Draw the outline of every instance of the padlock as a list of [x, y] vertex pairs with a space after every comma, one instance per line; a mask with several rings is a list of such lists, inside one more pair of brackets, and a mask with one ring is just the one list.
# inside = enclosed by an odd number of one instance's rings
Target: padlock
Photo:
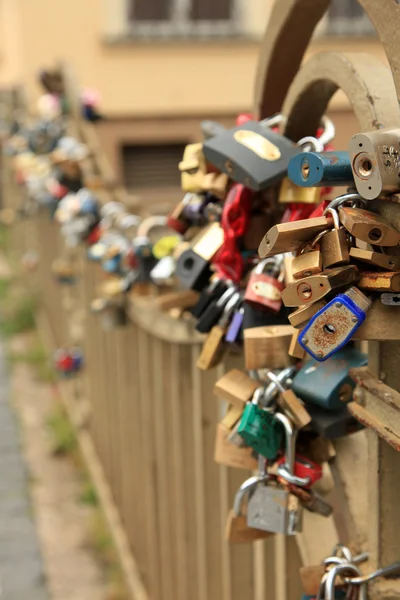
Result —
[[360, 275], [356, 266], [352, 265], [343, 266], [325, 270], [319, 274], [304, 278], [288, 285], [282, 293], [282, 298], [285, 306], [301, 306], [311, 302], [315, 302], [332, 292], [353, 284], [359, 279]]
[[264, 484], [262, 483], [257, 485], [251, 494], [248, 503], [247, 525], [250, 527], [273, 533], [278, 533], [290, 536], [302, 531], [302, 519], [303, 513], [302, 508], [297, 497], [287, 492], [284, 488], [271, 484]]
[[[308, 483], [304, 486], [295, 486], [304, 489], [309, 488], [322, 478], [323, 473], [322, 470], [322, 466], [309, 459], [304, 457], [296, 453], [294, 462], [293, 471], [293, 475], [299, 479], [308, 480]], [[278, 468], [285, 464], [286, 458], [282, 457], [276, 462]]]
[[203, 152], [203, 143], [188, 144], [184, 151], [183, 159], [179, 164], [179, 169], [181, 173], [181, 184], [182, 190], [186, 192], [197, 193], [202, 192], [202, 185], [204, 177], [207, 171], [206, 161]]
[[247, 370], [267, 368], [274, 369], [280, 369], [289, 366], [291, 360], [288, 354], [288, 349], [292, 338], [293, 330], [290, 325], [275, 325], [277, 326], [256, 327], [244, 330], [244, 343], [245, 365]]
[[284, 288], [282, 262], [282, 258], [274, 259], [264, 259], [258, 264], [250, 275], [246, 290], [244, 297], [244, 302], [257, 308], [278, 313], [282, 306], [281, 294]]
[[332, 355], [345, 346], [366, 318], [366, 314], [373, 303], [362, 292], [355, 287], [351, 287], [347, 292], [338, 295], [334, 298], [323, 308], [313, 316], [307, 326], [303, 329], [299, 338], [299, 342], [304, 349], [318, 362], [327, 360]]
[[362, 262], [368, 264], [380, 267], [386, 270], [400, 271], [400, 257], [398, 256], [384, 254], [381, 250], [381, 252], [354, 247], [351, 248], [349, 253], [351, 259]]
[[342, 206], [339, 210], [340, 221], [352, 236], [367, 243], [378, 246], [398, 246], [400, 243], [400, 233], [386, 221], [383, 217], [365, 209]]
[[259, 386], [259, 382], [253, 379], [243, 372], [237, 369], [233, 369], [227, 373], [215, 383], [213, 391], [215, 395], [230, 403], [243, 409], [245, 404], [251, 401], [256, 390]]
[[253, 470], [257, 469], [257, 460], [254, 456], [254, 452], [252, 448], [245, 447], [239, 447], [230, 441], [229, 437], [233, 430], [227, 431], [221, 423], [218, 423], [216, 430], [216, 436], [214, 452], [214, 461], [219, 464], [229, 467]]
[[317, 239], [318, 237], [311, 244], [307, 244], [300, 248], [297, 255], [293, 258], [291, 267], [292, 271], [292, 276], [294, 280], [302, 279], [302, 278], [317, 274], [323, 270], [322, 265], [322, 256]]
[[309, 403], [307, 407], [309, 413], [312, 419], [310, 426], [312, 430], [329, 439], [335, 439], [355, 433], [363, 429], [365, 427], [351, 415], [346, 405], [339, 410], [334, 411], [328, 410], [314, 404]]
[[374, 272], [366, 271], [361, 274], [360, 279], [357, 284], [360, 289], [366, 292], [393, 292], [397, 293], [400, 292], [400, 272]]
[[214, 277], [206, 288], [202, 290], [199, 297], [197, 302], [191, 311], [192, 315], [196, 318], [200, 318], [200, 317], [205, 311], [211, 302], [220, 298], [227, 289], [227, 283], [225, 280], [215, 277]]
[[165, 235], [160, 238], [153, 244], [152, 251], [153, 256], [158, 260], [162, 260], [164, 258], [172, 256], [176, 248], [182, 240], [181, 236], [173, 235]]
[[205, 120], [200, 123], [200, 128], [204, 139], [209, 139], [226, 131], [226, 127], [221, 124], [215, 121]]
[[288, 317], [290, 313], [290, 308], [288, 308], [283, 305], [279, 313], [272, 313], [256, 307], [256, 305], [252, 305], [245, 303], [243, 305], [244, 312], [243, 313], [243, 330], [260, 327], [279, 325], [288, 325]]
[[223, 313], [225, 306], [230, 299], [237, 291], [236, 287], [230, 284], [220, 297], [218, 297], [212, 301], [210, 303], [204, 312], [200, 317], [195, 328], [201, 333], [209, 333], [213, 326], [217, 324]]
[[224, 232], [218, 223], [213, 223], [198, 234], [191, 244], [191, 248], [184, 251], [178, 258], [176, 262], [176, 274], [179, 280], [184, 287], [200, 291], [206, 286], [211, 276], [211, 268], [210, 261], [222, 245], [224, 237]]
[[251, 477], [242, 484], [235, 496], [233, 509], [229, 512], [225, 533], [226, 540], [232, 543], [248, 543], [253, 542], [259, 539], [265, 539], [272, 536], [273, 534], [269, 532], [259, 530], [255, 528], [250, 528], [247, 523], [247, 519], [245, 515], [243, 515], [243, 504], [250, 491], [254, 488], [261, 479], [258, 475]]
[[279, 203], [284, 204], [318, 204], [321, 200], [321, 190], [316, 187], [300, 187], [296, 185], [287, 177], [283, 179], [279, 195]]
[[258, 250], [260, 258], [265, 258], [279, 254], [296, 251], [305, 243], [311, 241], [321, 232], [332, 228], [332, 220], [330, 216], [318, 217], [300, 220], [293, 222], [287, 222], [274, 225], [267, 233], [262, 240]]
[[396, 192], [400, 190], [398, 173], [399, 169], [399, 153], [400, 129], [380, 129], [370, 132], [357, 134], [352, 137], [349, 144], [349, 151], [355, 184], [360, 195], [368, 200], [376, 199], [384, 192]]
[[150, 278], [156, 285], [160, 286], [164, 285], [169, 286], [173, 285], [175, 282], [175, 262], [172, 256], [166, 256], [160, 259], [153, 268], [150, 273]]
[[217, 324], [213, 326], [206, 339], [196, 364], [199, 369], [204, 370], [210, 369], [218, 365], [221, 361], [223, 357], [225, 348], [224, 339], [231, 319], [234, 311], [237, 305], [241, 300], [241, 297], [239, 293], [235, 293], [228, 301], [223, 309], [223, 313]]
[[331, 516], [333, 512], [333, 506], [321, 496], [313, 490], [291, 485], [289, 488], [292, 493], [298, 498], [303, 508], [305, 508], [310, 512], [316, 513], [322, 516], [327, 517]]
[[354, 182], [352, 168], [348, 152], [304, 152], [293, 157], [290, 161], [288, 167], [288, 177], [294, 184], [302, 188], [312, 187], [353, 186]]
[[231, 431], [236, 424], [241, 418], [245, 406], [245, 402], [240, 406], [236, 404], [234, 405], [228, 405], [226, 412], [220, 423], [226, 431]]
[[285, 445], [284, 460], [279, 462], [277, 469], [278, 476], [283, 479], [289, 484], [301, 487], [309, 487], [311, 484], [311, 477], [307, 474], [304, 476], [297, 475], [295, 472], [295, 467], [296, 445], [298, 430], [287, 416], [277, 411], [274, 416], [283, 426], [285, 434]]
[[298, 397], [292, 389], [285, 388], [277, 376], [270, 372], [268, 372], [268, 378], [277, 386], [279, 393], [277, 404], [282, 411], [289, 417], [298, 430], [304, 428], [311, 422], [311, 418], [303, 404], [302, 400]]
[[381, 296], [381, 300], [382, 304], [389, 306], [396, 306], [400, 305], [400, 294], [390, 293], [382, 293]]
[[329, 214], [333, 217], [334, 229], [326, 233], [321, 237], [320, 242], [323, 266], [325, 269], [347, 264], [350, 262], [349, 251], [349, 243], [347, 234], [344, 228], [340, 227], [339, 217], [337, 211], [331, 208], [327, 208], [324, 214]]
[[203, 151], [206, 158], [210, 163], [237, 183], [240, 183], [255, 191], [264, 190], [283, 178], [286, 174], [290, 158], [301, 151], [299, 147], [283, 136], [276, 133], [256, 121], [248, 121], [239, 126], [225, 131], [205, 141], [203, 145]]
[[225, 337], [225, 341], [230, 344], [235, 344], [242, 341], [243, 337], [243, 330], [244, 310], [244, 306], [240, 305], [238, 309], [235, 312], [233, 316]]
[[288, 316], [289, 321], [292, 326], [297, 329], [302, 329], [317, 312], [323, 308], [327, 304], [326, 300], [322, 299], [316, 302], [306, 304], [300, 307]]
[[239, 425], [238, 432], [248, 446], [252, 448], [259, 454], [270, 460], [275, 460], [282, 446], [283, 433], [282, 426], [273, 414], [258, 406], [259, 400], [263, 393], [263, 388], [258, 388], [254, 394], [251, 402], [246, 405]]
[[334, 411], [340, 409], [347, 403], [352, 400], [353, 391], [355, 387], [355, 383], [349, 375], [349, 369], [363, 366], [368, 363], [367, 355], [351, 347], [346, 347], [336, 353], [323, 364], [315, 360], [311, 360], [298, 370], [293, 379], [292, 387], [292, 391], [304, 401], [310, 403], [318, 405], [328, 410]]

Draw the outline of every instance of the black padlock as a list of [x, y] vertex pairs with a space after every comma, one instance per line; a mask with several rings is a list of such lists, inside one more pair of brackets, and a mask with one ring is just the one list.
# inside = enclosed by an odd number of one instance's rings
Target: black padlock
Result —
[[196, 291], [202, 291], [207, 285], [212, 274], [210, 262], [196, 253], [193, 249], [189, 248], [180, 254], [177, 260], [175, 273], [180, 282], [183, 287], [192, 289]]
[[228, 129], [204, 141], [203, 146], [203, 152], [208, 162], [224, 173], [228, 175], [232, 180], [256, 191], [264, 190], [285, 177], [290, 159], [301, 152], [301, 148], [288, 139], [256, 121], [249, 121], [232, 129]]
[[312, 419], [310, 426], [312, 430], [329, 439], [336, 439], [357, 432], [365, 427], [351, 415], [346, 406], [337, 411], [330, 411], [311, 403], [306, 403], [307, 412], [309, 413]]
[[245, 302], [244, 304], [243, 327], [244, 331], [246, 329], [258, 327], [278, 325], [289, 325], [288, 315], [290, 314], [290, 310], [283, 305], [278, 314], [269, 313], [264, 310], [259, 310], [253, 306]]
[[196, 304], [191, 310], [191, 314], [198, 320], [212, 301], [217, 300], [225, 292], [227, 288], [227, 284], [225, 280], [221, 279], [214, 279], [206, 288], [201, 291], [200, 296]]
[[226, 305], [237, 292], [236, 287], [231, 286], [217, 299], [213, 300], [201, 316], [196, 325], [195, 329], [201, 333], [206, 333], [210, 332], [213, 326], [217, 324], [223, 313]]
[[215, 121], [203, 120], [200, 125], [202, 133], [205, 139], [209, 139], [215, 136], [225, 132], [226, 130], [225, 126]]

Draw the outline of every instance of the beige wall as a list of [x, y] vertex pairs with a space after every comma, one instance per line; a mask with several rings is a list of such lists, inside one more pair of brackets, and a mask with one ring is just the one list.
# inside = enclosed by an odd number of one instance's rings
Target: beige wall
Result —
[[[40, 93], [35, 83], [35, 75], [40, 68], [64, 59], [71, 63], [81, 84], [99, 89], [102, 95], [103, 110], [111, 117], [212, 114], [232, 114], [251, 107], [253, 87], [259, 49], [259, 38], [267, 21], [271, 0], [243, 0], [244, 28], [254, 41], [235, 40], [223, 40], [211, 42], [129, 42], [111, 45], [105, 42], [105, 37], [120, 29], [125, 0], [0, 0], [0, 24], [2, 36], [0, 47], [0, 84], [22, 79], [27, 83], [29, 96], [34, 99]], [[377, 43], [334, 41], [317, 43], [313, 49], [368, 50], [384, 59], [383, 52]]]

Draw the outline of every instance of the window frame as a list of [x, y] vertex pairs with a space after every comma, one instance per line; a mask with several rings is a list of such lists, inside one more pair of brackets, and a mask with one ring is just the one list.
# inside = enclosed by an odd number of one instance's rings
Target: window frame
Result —
[[165, 39], [172, 38], [193, 38], [234, 37], [243, 34], [243, 20], [244, 0], [232, 0], [233, 5], [231, 18], [226, 20], [190, 20], [191, 0], [172, 0], [173, 4], [173, 12], [170, 21], [139, 21], [135, 22], [130, 20], [129, 15], [128, 6], [126, 6], [126, 34], [130, 37], [146, 39], [151, 38]]
[[[375, 32], [374, 28], [365, 12], [357, 16], [350, 15], [346, 16], [330, 16], [328, 12], [324, 20], [324, 26], [321, 32], [323, 36], [330, 37], [341, 36], [346, 37], [358, 35], [359, 36], [364, 36], [373, 37]], [[343, 5], [351, 11], [351, 5], [349, 6]]]

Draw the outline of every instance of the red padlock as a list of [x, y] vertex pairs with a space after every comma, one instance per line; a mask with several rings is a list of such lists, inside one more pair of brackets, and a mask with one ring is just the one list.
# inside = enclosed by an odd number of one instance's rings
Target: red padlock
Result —
[[[309, 478], [309, 483], [304, 487], [309, 488], [322, 478], [323, 474], [322, 465], [315, 462], [296, 453], [294, 468], [293, 472], [295, 477], [304, 478], [304, 479]], [[285, 464], [286, 460], [285, 455], [277, 461], [278, 466]]]
[[282, 267], [283, 261], [279, 258], [275, 257], [263, 260], [257, 265], [250, 275], [244, 297], [244, 301], [256, 309], [269, 311], [277, 313], [281, 310], [282, 304], [281, 294], [285, 287], [284, 278], [284, 273]]

